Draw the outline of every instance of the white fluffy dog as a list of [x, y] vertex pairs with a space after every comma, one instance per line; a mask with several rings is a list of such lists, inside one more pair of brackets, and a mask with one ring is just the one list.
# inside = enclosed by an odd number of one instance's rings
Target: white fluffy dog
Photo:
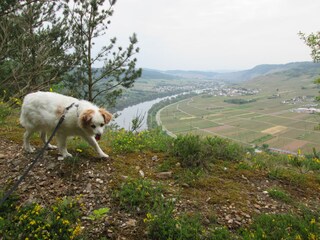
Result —
[[[58, 146], [58, 149], [63, 158], [73, 155], [67, 152], [66, 143], [67, 136], [81, 136], [97, 151], [100, 157], [105, 158], [110, 157], [102, 151], [96, 140], [99, 140], [104, 130], [105, 124], [109, 123], [112, 117], [112, 115], [104, 109], [98, 107], [90, 102], [59, 94], [50, 92], [40, 92], [31, 93], [25, 96], [22, 106], [20, 120], [21, 125], [25, 128], [23, 147], [28, 152], [33, 152], [34, 150], [29, 141], [32, 134], [38, 130], [41, 134], [41, 138], [45, 144], [47, 140], [47, 134], [51, 134], [65, 110], [69, 106], [74, 103], [72, 107], [68, 110], [62, 123], [56, 133], [56, 138]], [[54, 150], [57, 147], [50, 144], [47, 147]]]

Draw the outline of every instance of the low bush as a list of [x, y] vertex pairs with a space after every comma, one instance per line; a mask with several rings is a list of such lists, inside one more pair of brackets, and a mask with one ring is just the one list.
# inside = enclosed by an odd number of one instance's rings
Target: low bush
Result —
[[81, 213], [79, 210], [80, 207], [78, 202], [72, 199], [66, 198], [58, 199], [56, 203], [50, 207], [43, 206], [37, 203], [33, 203], [21, 206], [17, 206], [16, 202], [12, 202], [10, 206], [16, 206], [13, 212], [11, 208], [0, 212], [0, 235], [5, 239], [81, 239], [81, 230], [80, 219]]
[[174, 140], [171, 151], [173, 155], [179, 158], [181, 162], [181, 166], [184, 167], [196, 167], [205, 165], [206, 159], [203, 158], [203, 146], [203, 142], [198, 135], [191, 135], [187, 134], [189, 135], [180, 135]]
[[221, 138], [217, 137], [207, 137], [204, 139], [197, 135], [180, 135], [174, 141], [171, 148], [171, 153], [175, 156], [179, 158], [182, 167], [199, 167], [207, 166], [209, 162], [216, 160], [233, 161], [238, 161], [242, 160], [246, 152], [244, 148], [237, 144]]

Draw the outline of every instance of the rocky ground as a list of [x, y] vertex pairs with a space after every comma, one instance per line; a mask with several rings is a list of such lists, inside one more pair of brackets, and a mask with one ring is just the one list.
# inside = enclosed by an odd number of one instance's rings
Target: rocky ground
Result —
[[[319, 208], [320, 194], [312, 189], [302, 189], [281, 181], [267, 179], [263, 172], [255, 173], [244, 171], [239, 171], [226, 167], [218, 167], [214, 174], [193, 185], [189, 183], [183, 183], [177, 180], [175, 170], [163, 172], [158, 172], [157, 167], [166, 156], [152, 153], [145, 153], [130, 155], [115, 155], [107, 160], [82, 157], [77, 162], [67, 161], [59, 161], [55, 151], [46, 151], [43, 158], [39, 161], [18, 188], [16, 192], [20, 195], [22, 202], [31, 202], [35, 201], [45, 205], [55, 201], [57, 197], [72, 196], [79, 196], [85, 207], [85, 213], [83, 219], [84, 227], [91, 237], [98, 236], [104, 236], [111, 239], [146, 239], [146, 230], [143, 221], [144, 216], [137, 214], [130, 214], [120, 209], [112, 197], [117, 186], [129, 176], [149, 178], [163, 183], [166, 188], [165, 198], [178, 198], [176, 206], [178, 212], [199, 212], [203, 218], [203, 224], [209, 227], [212, 223], [224, 225], [233, 230], [251, 223], [254, 216], [263, 213], [299, 212], [296, 204], [289, 204], [275, 200], [269, 196], [267, 189], [276, 186], [281, 186], [286, 188], [292, 196], [312, 208]], [[20, 144], [5, 138], [0, 138], [0, 185], [5, 186], [17, 180], [27, 166], [37, 154], [28, 154], [23, 151]], [[110, 211], [104, 219], [92, 223], [87, 217], [93, 210], [102, 207], [109, 207]]]

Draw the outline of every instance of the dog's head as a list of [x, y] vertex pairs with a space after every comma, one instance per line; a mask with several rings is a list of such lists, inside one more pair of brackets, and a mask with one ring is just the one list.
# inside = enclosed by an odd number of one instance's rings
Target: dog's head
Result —
[[102, 108], [101, 107], [98, 111], [94, 109], [87, 109], [82, 112], [79, 117], [80, 122], [80, 126], [87, 132], [91, 135], [95, 136], [96, 140], [100, 140], [102, 134], [104, 130], [105, 125], [110, 122], [112, 118], [112, 114], [109, 113], [109, 112]]

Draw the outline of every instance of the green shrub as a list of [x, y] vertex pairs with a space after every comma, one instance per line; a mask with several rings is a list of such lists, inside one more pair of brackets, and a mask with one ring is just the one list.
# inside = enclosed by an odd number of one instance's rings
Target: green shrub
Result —
[[228, 140], [217, 137], [206, 137], [204, 140], [197, 135], [181, 135], [177, 137], [174, 141], [172, 145], [171, 152], [174, 156], [178, 157], [183, 167], [192, 167], [207, 166], [209, 162], [216, 160], [233, 161], [238, 161], [242, 160], [246, 152], [244, 148], [238, 144], [231, 142]]
[[122, 185], [120, 189], [116, 192], [115, 197], [119, 202], [121, 207], [129, 211], [135, 211], [138, 209], [143, 212], [150, 211], [154, 206], [162, 197], [162, 188], [158, 185], [153, 184], [150, 180], [142, 179], [129, 179]]
[[250, 229], [242, 229], [241, 234], [244, 240], [263, 239], [313, 239], [320, 239], [320, 228], [319, 219], [315, 216], [306, 216], [302, 217], [295, 215], [286, 214], [282, 214], [272, 215], [262, 214], [257, 217], [249, 228]]
[[183, 167], [194, 167], [203, 166], [205, 163], [205, 159], [202, 158], [202, 151], [203, 143], [199, 136], [197, 135], [191, 135], [187, 134], [189, 135], [183, 135], [185, 136], [180, 135], [174, 140], [172, 150], [171, 149], [172, 154], [180, 159], [181, 165]]
[[58, 199], [55, 204], [50, 207], [47, 207], [34, 203], [22, 206], [16, 206], [15, 212], [2, 211], [0, 214], [0, 235], [5, 239], [80, 239], [81, 230], [79, 204], [77, 201], [68, 198]]
[[206, 145], [207, 153], [211, 155], [213, 159], [228, 161], [238, 161], [242, 160], [246, 152], [244, 148], [238, 144], [234, 142], [229, 141], [229, 140], [217, 137], [207, 137], [205, 140]]

